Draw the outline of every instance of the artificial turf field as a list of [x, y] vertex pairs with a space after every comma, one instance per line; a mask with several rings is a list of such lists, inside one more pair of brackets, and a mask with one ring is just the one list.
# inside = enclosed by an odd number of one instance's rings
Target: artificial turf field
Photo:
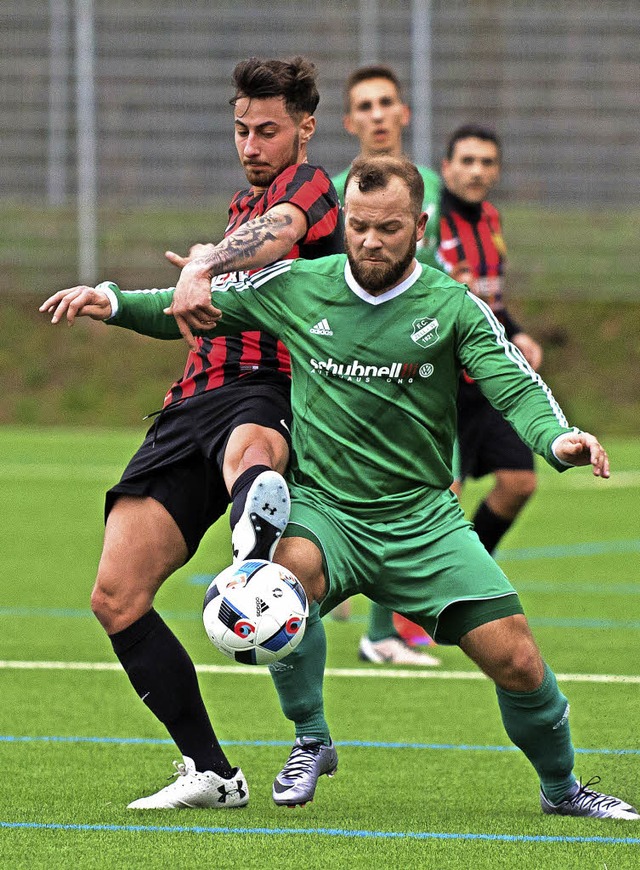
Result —
[[[341, 760], [337, 776], [320, 780], [315, 801], [303, 809], [276, 808], [271, 801], [271, 782], [288, 755], [293, 729], [281, 716], [267, 670], [236, 667], [211, 647], [200, 624], [200, 608], [207, 577], [229, 563], [229, 536], [224, 520], [212, 530], [196, 557], [161, 589], [156, 605], [200, 665], [203, 694], [232, 762], [242, 766], [252, 791], [249, 807], [238, 810], [133, 813], [126, 802], [165, 785], [178, 752], [132, 690], [87, 604], [101, 545], [103, 491], [114, 481], [144, 432], [0, 428], [0, 533], [3, 573], [0, 589], [0, 866], [10, 868], [357, 868], [486, 868], [615, 870], [640, 867], [640, 823], [546, 817], [539, 810], [536, 776], [524, 758], [507, 743], [491, 683], [476, 674], [459, 650], [439, 647], [441, 669], [401, 671], [364, 665], [357, 660], [357, 642], [364, 628], [366, 601], [356, 598], [349, 622], [326, 620], [329, 654], [325, 688], [327, 712]], [[540, 645], [570, 700], [577, 772], [584, 780], [599, 774], [602, 789], [640, 803], [640, 523], [639, 519], [640, 443], [614, 439], [608, 444], [613, 470], [611, 481], [594, 481], [586, 468], [559, 475], [542, 465], [539, 492], [505, 541], [497, 558], [519, 590]], [[471, 505], [483, 489], [477, 483], [465, 490], [464, 505]]]

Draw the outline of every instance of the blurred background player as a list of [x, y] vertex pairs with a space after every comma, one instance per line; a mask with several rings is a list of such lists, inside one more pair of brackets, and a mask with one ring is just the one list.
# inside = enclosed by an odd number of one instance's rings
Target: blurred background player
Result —
[[[499, 180], [501, 165], [501, 145], [495, 131], [476, 125], [464, 125], [450, 136], [442, 166], [443, 187], [440, 208], [440, 240], [438, 255], [448, 271], [456, 270], [454, 276], [488, 304], [503, 325], [508, 339], [519, 348], [531, 366], [537, 370], [542, 362], [542, 348], [511, 317], [503, 303], [505, 251], [499, 211], [485, 199]], [[491, 473], [494, 477], [494, 486], [479, 505], [472, 519], [476, 531], [488, 553], [494, 553], [498, 544], [536, 489], [533, 453], [521, 440], [510, 425], [488, 402], [476, 384], [463, 373], [458, 394], [458, 467], [453, 489], [459, 495], [466, 477], [479, 478]]]
[[[411, 119], [410, 107], [404, 101], [400, 79], [392, 68], [386, 65], [370, 65], [355, 69], [348, 78], [344, 90], [344, 109], [343, 124], [346, 131], [358, 139], [359, 145], [358, 157], [368, 157], [382, 154], [397, 157], [404, 156], [402, 136]], [[438, 241], [438, 214], [440, 194], [440, 181], [438, 173], [429, 168], [417, 165], [425, 186], [424, 212], [429, 216], [424, 238], [417, 251], [417, 259], [430, 265], [437, 265], [436, 256]], [[344, 188], [350, 166], [332, 178], [340, 200], [344, 205]]]
[[[397, 157], [403, 156], [403, 132], [410, 122], [411, 112], [403, 97], [401, 82], [394, 70], [386, 65], [370, 65], [355, 69], [348, 78], [344, 90], [344, 109], [343, 124], [346, 131], [359, 140], [358, 157], [368, 157], [382, 154]], [[377, 603], [370, 603], [367, 633], [360, 641], [359, 654], [361, 659], [379, 664], [385, 662], [404, 665], [434, 666], [440, 663], [436, 656], [411, 648], [414, 644], [429, 645], [431, 641], [425, 631], [407, 619], [391, 612]], [[425, 192], [423, 210], [429, 215], [424, 237], [419, 245], [416, 254], [418, 260], [429, 265], [438, 265], [435, 259], [438, 245], [440, 182], [438, 174], [430, 168], [418, 165], [418, 170], [423, 179]], [[342, 203], [344, 203], [344, 188], [350, 166], [332, 179]], [[350, 613], [350, 602], [345, 600], [332, 614], [336, 619], [347, 619]]]
[[[168, 390], [162, 410], [116, 486], [107, 493], [104, 544], [91, 604], [136, 692], [168, 731], [183, 755], [175, 781], [155, 794], [131, 802], [130, 809], [243, 806], [248, 800], [248, 787], [241, 770], [232, 767], [214, 734], [190, 656], [153, 607], [155, 594], [168, 577], [192, 557], [207, 529], [226, 512], [230, 502], [235, 558], [268, 557], [288, 518], [288, 491], [280, 474], [288, 464], [290, 444], [290, 374], [288, 353], [281, 343], [259, 331], [232, 338], [194, 339], [191, 330], [211, 322], [211, 283], [217, 274], [258, 268], [283, 258], [318, 257], [342, 250], [342, 229], [338, 199], [326, 171], [307, 162], [307, 146], [315, 131], [314, 112], [319, 101], [314, 64], [298, 56], [291, 61], [249, 59], [235, 66], [233, 106], [236, 150], [250, 186], [233, 196], [225, 239], [216, 245], [196, 246], [192, 260], [169, 253], [169, 259], [183, 267], [173, 307], [181, 331], [191, 347], [183, 376]], [[283, 668], [271, 672], [286, 716], [295, 722], [297, 741], [280, 776], [282, 803], [303, 803], [312, 798], [319, 775], [335, 770], [337, 759], [324, 716], [322, 690], [326, 640], [316, 607], [309, 620], [304, 640]], [[271, 508], [261, 516], [261, 508], [268, 502]]]

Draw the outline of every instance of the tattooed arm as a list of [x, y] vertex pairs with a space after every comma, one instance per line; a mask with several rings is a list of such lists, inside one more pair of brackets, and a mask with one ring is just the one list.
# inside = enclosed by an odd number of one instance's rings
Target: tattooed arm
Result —
[[195, 259], [187, 260], [167, 251], [168, 258], [176, 265], [183, 266], [169, 313], [175, 317], [181, 333], [192, 349], [197, 347], [193, 332], [206, 328], [205, 324], [211, 320], [214, 310], [211, 301], [211, 280], [214, 276], [236, 270], [253, 270], [287, 257], [294, 245], [307, 231], [307, 220], [303, 210], [289, 203], [282, 203], [273, 207], [264, 215], [244, 223], [217, 245], [196, 245]]

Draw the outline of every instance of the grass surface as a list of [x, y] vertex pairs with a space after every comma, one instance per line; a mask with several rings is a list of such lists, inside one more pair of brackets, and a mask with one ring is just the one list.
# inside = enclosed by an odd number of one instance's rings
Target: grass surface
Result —
[[[637, 274], [637, 239], [640, 232], [640, 211], [586, 213], [578, 210], [551, 210], [538, 207], [511, 206], [504, 209], [505, 236], [509, 247], [508, 292], [512, 314], [543, 346], [545, 354], [542, 372], [568, 415], [580, 426], [603, 435], [635, 435], [640, 414], [640, 393], [632, 373], [640, 368], [640, 291]], [[36, 308], [53, 291], [78, 284], [74, 212], [70, 209], [51, 210], [6, 203], [0, 206], [0, 292], [4, 301], [0, 323], [0, 381], [3, 385], [0, 424], [132, 426], [161, 405], [164, 392], [183, 372], [187, 347], [181, 342], [160, 342], [84, 320], [71, 330], [62, 325], [54, 329]], [[168, 247], [182, 254], [192, 242], [219, 238], [224, 228], [226, 207], [213, 201], [210, 209], [191, 211], [161, 208], [105, 210], [100, 215], [100, 278], [112, 278], [126, 288], [172, 286], [178, 272], [164, 260], [163, 253]]]
[[[1, 699], [0, 757], [4, 774], [0, 802], [0, 866], [10, 868], [267, 868], [506, 868], [558, 870], [637, 868], [640, 854], [640, 824], [545, 817], [539, 812], [536, 777], [525, 759], [509, 745], [500, 723], [494, 691], [457, 649], [437, 647], [443, 667], [402, 677], [357, 661], [357, 641], [365, 629], [366, 600], [355, 598], [349, 622], [326, 621], [329, 652], [325, 705], [341, 760], [337, 777], [321, 780], [314, 803], [296, 812], [277, 808], [270, 802], [271, 781], [288, 755], [293, 729], [281, 716], [271, 681], [262, 669], [238, 668], [219, 655], [207, 641], [199, 616], [206, 578], [229, 562], [229, 533], [223, 520], [211, 531], [196, 556], [160, 592], [156, 605], [201, 667], [202, 692], [232, 761], [242, 766], [251, 786], [251, 804], [243, 810], [130, 813], [127, 801], [164, 785], [177, 752], [158, 723], [136, 698], [87, 604], [101, 545], [102, 498], [141, 438], [142, 431], [31, 429], [0, 426], [0, 534], [5, 570], [0, 592], [0, 692]], [[505, 541], [498, 559], [518, 588], [540, 644], [571, 702], [577, 773], [585, 779], [600, 774], [603, 787], [637, 803], [639, 799], [638, 699], [640, 673], [637, 497], [640, 475], [638, 441], [614, 440], [608, 445], [615, 473], [609, 482], [592, 480], [585, 469], [559, 475], [542, 466], [539, 492]], [[465, 490], [464, 501], [470, 509], [484, 488], [476, 483]], [[629, 680], [594, 682], [576, 675], [625, 675]]]
[[[507, 204], [502, 207], [504, 231], [509, 254], [509, 291], [512, 298], [640, 300], [637, 272], [637, 239], [640, 233], [640, 209], [608, 210], [554, 209], [542, 206]], [[196, 241], [215, 241], [222, 236], [227, 218], [226, 203], [212, 200], [210, 207], [189, 210], [159, 205], [134, 208], [104, 208], [99, 211], [99, 273], [130, 287], [169, 286], [177, 273], [164, 259], [163, 254], [167, 248], [182, 254]], [[0, 203], [0, 293], [40, 294], [44, 280], [49, 288], [78, 284], [76, 214], [73, 207], [51, 208], [7, 202]]]

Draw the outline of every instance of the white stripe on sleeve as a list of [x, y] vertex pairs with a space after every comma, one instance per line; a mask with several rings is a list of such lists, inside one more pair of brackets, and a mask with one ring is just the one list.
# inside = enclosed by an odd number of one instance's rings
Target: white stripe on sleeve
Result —
[[503, 326], [498, 320], [488, 305], [482, 300], [468, 290], [466, 295], [475, 303], [485, 316], [496, 338], [497, 343], [502, 347], [506, 357], [516, 364], [522, 372], [529, 376], [534, 383], [541, 387], [546, 396], [553, 414], [560, 425], [569, 427], [568, 421], [548, 386], [535, 370], [531, 368], [524, 356], [515, 345], [508, 341]]

